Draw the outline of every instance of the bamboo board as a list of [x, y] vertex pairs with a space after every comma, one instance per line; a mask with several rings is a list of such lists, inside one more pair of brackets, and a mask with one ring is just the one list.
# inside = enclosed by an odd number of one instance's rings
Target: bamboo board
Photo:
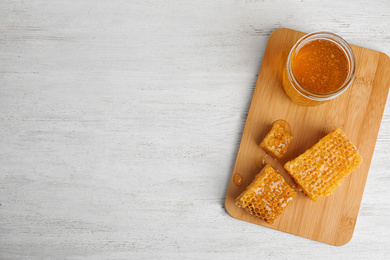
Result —
[[[289, 51], [297, 40], [306, 33], [284, 28], [276, 30], [270, 35], [249, 110], [226, 198], [225, 207], [228, 213], [235, 218], [317, 241], [337, 246], [343, 245], [349, 242], [352, 238], [375, 145], [390, 85], [390, 58], [383, 53], [356, 46], [351, 46], [355, 54], [357, 66], [355, 78], [349, 89], [336, 99], [316, 107], [307, 107], [297, 105], [290, 100], [285, 93], [282, 86], [282, 74]], [[300, 192], [296, 198], [276, 221], [270, 225], [251, 215], [235, 205], [235, 199], [253, 179], [266, 163], [271, 164], [291, 184], [291, 179], [283, 168], [284, 164], [302, 153], [313, 145], [321, 138], [337, 127], [341, 128], [352, 142], [357, 146], [363, 158], [363, 162], [357, 171], [353, 172], [334, 193], [331, 197], [323, 198], [317, 202], [312, 201]], [[272, 123], [279, 119], [285, 119], [290, 123], [294, 139], [288, 151], [282, 159], [274, 160], [263, 151], [258, 145], [267, 133]], [[236, 185], [233, 181], [234, 174], [240, 174], [242, 178], [242, 185]]]

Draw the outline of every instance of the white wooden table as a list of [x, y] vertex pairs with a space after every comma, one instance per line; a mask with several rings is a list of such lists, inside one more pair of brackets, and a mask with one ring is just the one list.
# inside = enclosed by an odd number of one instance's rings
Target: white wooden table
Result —
[[307, 32], [325, 30], [339, 34], [353, 44], [390, 54], [390, 1], [310, 1], [306, 0], [282, 1], [234, 0], [166, 1], [0, 1], [0, 259], [262, 259], [385, 259], [390, 253], [390, 149], [390, 101], [385, 111], [353, 238], [346, 246], [335, 247], [234, 219], [226, 213], [223, 204], [258, 72], [269, 35], [275, 29], [285, 27]]

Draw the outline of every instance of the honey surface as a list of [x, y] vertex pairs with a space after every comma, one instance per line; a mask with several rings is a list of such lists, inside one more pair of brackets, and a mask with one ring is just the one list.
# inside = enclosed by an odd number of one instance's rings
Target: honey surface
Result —
[[331, 41], [318, 39], [320, 40], [314, 40], [309, 42], [299, 49], [292, 62], [292, 67], [293, 73], [297, 81], [308, 90], [320, 93], [327, 93], [335, 91], [341, 87], [346, 79], [348, 74], [348, 60], [346, 55], [341, 48]]

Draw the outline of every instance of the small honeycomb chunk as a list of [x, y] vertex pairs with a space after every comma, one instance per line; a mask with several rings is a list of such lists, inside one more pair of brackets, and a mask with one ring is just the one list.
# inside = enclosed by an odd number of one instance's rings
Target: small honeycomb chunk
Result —
[[283, 120], [279, 120], [273, 123], [270, 130], [262, 141], [259, 146], [269, 154], [275, 158], [281, 158], [287, 151], [293, 138], [289, 124]]
[[275, 220], [284, 210], [296, 195], [295, 189], [288, 185], [285, 181], [268, 163], [255, 177], [251, 184], [247, 186], [245, 190], [236, 199], [236, 205], [245, 209], [249, 213], [257, 217], [270, 224], [272, 224]]
[[284, 167], [308, 197], [314, 201], [318, 201], [322, 197], [331, 195], [341, 184], [345, 178], [361, 164], [362, 159], [355, 145], [349, 141], [341, 129], [337, 128], [322, 139], [312, 147], [296, 158], [286, 163]]

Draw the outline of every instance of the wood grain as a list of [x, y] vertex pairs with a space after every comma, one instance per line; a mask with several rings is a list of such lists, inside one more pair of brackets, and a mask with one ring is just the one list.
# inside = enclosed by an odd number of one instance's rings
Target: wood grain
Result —
[[[287, 53], [295, 43], [304, 33], [285, 28], [276, 30], [270, 35], [246, 122], [232, 175], [239, 173], [243, 179], [243, 185], [238, 186], [231, 179], [225, 202], [226, 209], [233, 217], [296, 235], [337, 246], [346, 244], [352, 237], [379, 129], [390, 85], [390, 58], [382, 53], [356, 46], [352, 46], [356, 59], [357, 66], [356, 77], [353, 83], [345, 93], [339, 97], [322, 105], [313, 107], [300, 106], [292, 102], [283, 91], [281, 80]], [[344, 181], [341, 187], [336, 190], [332, 196], [313, 202], [301, 193], [274, 224], [270, 225], [234, 206], [234, 200], [251, 181], [259, 171], [269, 160], [258, 146], [262, 139], [268, 131], [271, 123], [279, 119], [285, 119], [291, 126], [294, 139], [287, 154], [280, 160], [273, 160], [270, 164], [276, 166], [281, 175], [291, 183], [291, 179], [281, 166], [286, 162], [294, 158], [316, 143], [321, 138], [331, 131], [338, 127], [342, 128], [351, 141], [357, 146], [363, 159], [362, 165]]]

